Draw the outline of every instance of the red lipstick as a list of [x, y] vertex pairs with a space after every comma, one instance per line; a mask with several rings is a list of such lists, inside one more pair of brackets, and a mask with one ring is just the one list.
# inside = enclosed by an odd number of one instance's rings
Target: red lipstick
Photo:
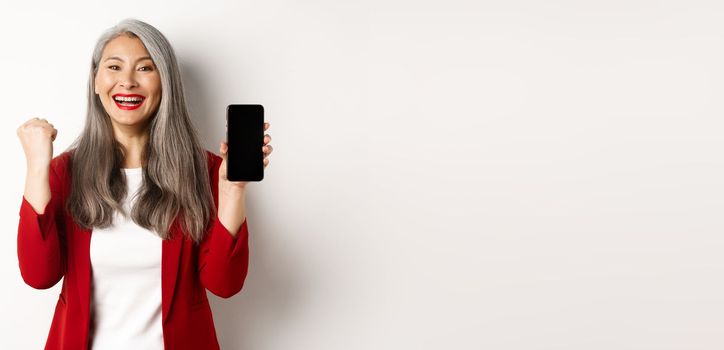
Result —
[[[142, 95], [136, 94], [114, 94], [112, 96], [115, 103], [119, 109], [126, 110], [134, 110], [140, 107], [144, 102], [146, 97]], [[119, 100], [118, 98], [122, 98], [123, 104]]]

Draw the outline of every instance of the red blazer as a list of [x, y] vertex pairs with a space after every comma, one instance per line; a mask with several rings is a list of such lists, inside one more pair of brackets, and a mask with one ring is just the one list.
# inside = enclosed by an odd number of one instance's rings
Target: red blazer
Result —
[[[70, 150], [52, 158], [49, 174], [51, 198], [42, 215], [38, 215], [23, 195], [20, 211], [17, 246], [20, 272], [25, 283], [36, 289], [46, 289], [52, 287], [62, 278], [63, 282], [48, 335], [45, 349], [63, 349], [67, 350], [88, 349], [90, 312], [91, 267], [89, 250], [92, 230], [82, 229], [75, 223], [63, 204], [69, 195], [71, 186]], [[206, 293], [206, 289], [223, 298], [229, 298], [241, 290], [248, 271], [248, 229], [246, 219], [234, 238], [215, 215], [213, 221], [200, 246], [182, 236], [178, 216], [171, 227], [172, 239], [162, 241], [162, 318], [165, 349], [177, 350], [184, 349], [219, 349], [212, 314]], [[218, 209], [218, 173], [222, 158], [207, 150], [211, 187], [215, 204]]]

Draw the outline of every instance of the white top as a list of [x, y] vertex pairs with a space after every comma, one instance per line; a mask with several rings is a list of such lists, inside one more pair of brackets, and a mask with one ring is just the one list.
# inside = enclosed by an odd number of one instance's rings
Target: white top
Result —
[[[139, 226], [130, 219], [116, 212], [114, 216], [114, 225], [106, 229], [94, 228], [91, 235], [90, 256], [92, 272], [91, 313], [90, 335], [91, 349], [98, 350], [128, 349], [139, 350], [163, 349], [161, 269], [162, 247], [162, 239], [153, 232]], [[128, 195], [124, 204], [128, 214], [143, 180], [142, 168], [121, 168], [126, 175], [128, 187]]]

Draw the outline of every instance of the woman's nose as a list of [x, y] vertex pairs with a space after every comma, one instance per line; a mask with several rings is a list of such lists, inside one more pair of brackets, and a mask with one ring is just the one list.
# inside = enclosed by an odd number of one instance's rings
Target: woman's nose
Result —
[[125, 88], [129, 88], [137, 86], [137, 84], [131, 80], [122, 80], [120, 84], [121, 86]]
[[137, 86], [137, 83], [133, 74], [134, 73], [127, 73], [120, 77], [120, 85], [125, 88], [128, 88]]

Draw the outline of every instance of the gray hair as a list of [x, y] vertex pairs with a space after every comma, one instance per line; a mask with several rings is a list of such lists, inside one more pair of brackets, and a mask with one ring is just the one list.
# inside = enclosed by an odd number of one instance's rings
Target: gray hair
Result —
[[97, 41], [92, 58], [88, 87], [88, 107], [85, 126], [82, 132], [67, 149], [75, 149], [71, 156], [72, 188], [67, 203], [67, 208], [78, 225], [86, 229], [94, 227], [105, 228], [113, 224], [113, 212], [118, 211], [127, 217], [121, 202], [127, 195], [125, 174], [121, 170], [124, 157], [124, 148], [115, 138], [111, 121], [99, 98], [95, 93], [95, 77], [104, 48], [109, 41], [121, 35], [139, 38], [149, 53], [161, 79], [161, 99], [157, 111], [148, 124], [149, 138], [142, 155], [145, 165], [143, 169], [143, 182], [131, 212], [131, 219], [140, 226], [156, 232], [162, 239], [169, 239], [171, 227], [178, 215], [183, 224], [182, 228], [187, 238], [199, 243], [216, 213], [209, 180], [207, 152], [201, 145], [187, 109], [181, 77], [174, 50], [164, 35], [154, 27], [139, 20], [127, 18], [105, 31]]

